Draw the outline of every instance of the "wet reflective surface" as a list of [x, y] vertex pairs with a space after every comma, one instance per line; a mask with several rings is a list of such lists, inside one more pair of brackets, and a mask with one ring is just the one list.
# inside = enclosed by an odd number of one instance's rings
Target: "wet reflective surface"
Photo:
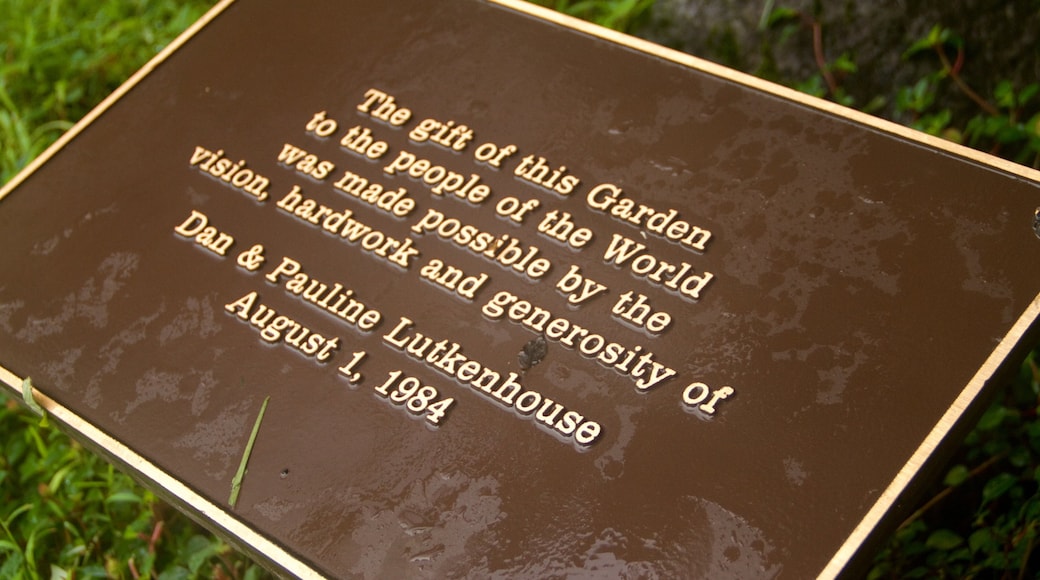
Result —
[[[271, 397], [234, 513], [323, 572], [338, 577], [469, 576], [808, 577], [821, 571], [1040, 291], [1034, 217], [1040, 194], [1038, 184], [644, 54], [479, 2], [357, 2], [307, 8], [272, 1], [235, 4], [0, 203], [0, 363], [222, 505], [261, 402]], [[383, 338], [403, 316], [413, 321], [415, 332], [456, 342], [466, 356], [601, 424], [603, 434], [587, 448], [390, 345]], [[645, 393], [626, 374], [517, 323], [482, 315], [481, 306], [503, 290], [629, 348], [640, 347], [677, 374]], [[467, 124], [481, 143], [512, 144], [581, 179], [573, 194], [561, 195], [513, 176], [520, 154], [497, 171], [463, 153], [407, 140], [407, 130], [426, 117]], [[308, 195], [422, 251], [411, 267], [403, 269], [298, 220], [274, 205], [296, 184]], [[411, 226], [430, 209], [537, 247], [553, 268], [539, 282]], [[713, 232], [704, 252], [690, 250], [588, 206], [585, 194], [603, 182], [621, 187], [626, 196]], [[341, 284], [383, 315], [379, 326], [366, 333], [265, 279], [285, 255], [316, 279]], [[262, 337], [225, 306], [256, 290], [261, 303], [342, 344], [326, 364]], [[696, 302], [602, 258], [616, 233], [645, 245], [658, 259], [715, 276]], [[401, 149], [482, 179], [494, 192], [482, 205], [432, 193], [421, 180], [381, 171]], [[456, 403], [438, 428], [374, 391], [395, 369], [435, 387]], [[269, 198], [262, 202], [189, 164], [196, 147], [218, 150], [270, 179]], [[331, 187], [345, 169], [409, 193], [418, 206], [408, 217], [395, 218]], [[434, 258], [490, 279], [471, 302], [419, 276], [419, 269]], [[644, 294], [672, 323], [658, 335], [611, 316], [611, 307], [627, 290]], [[173, 231], [194, 209], [236, 240], [224, 258]], [[551, 209], [568, 212], [595, 236], [579, 251], [538, 233], [535, 225]], [[416, 115], [403, 130], [356, 111], [369, 88], [387, 91]], [[367, 127], [391, 149], [384, 159], [367, 161], [339, 146], [338, 137], [356, 123]], [[573, 264], [609, 290], [576, 307], [553, 287]], [[327, 180], [309, 178], [276, 159], [287, 142], [336, 163]], [[735, 390], [711, 415], [683, 402], [685, 388], [696, 382]], [[541, 202], [534, 218], [522, 224], [495, 215], [495, 205], [508, 196]], [[338, 120], [340, 131], [323, 140], [303, 131], [319, 110]], [[251, 273], [235, 259], [255, 244], [264, 244], [268, 263]], [[364, 350], [358, 386], [336, 371]]]

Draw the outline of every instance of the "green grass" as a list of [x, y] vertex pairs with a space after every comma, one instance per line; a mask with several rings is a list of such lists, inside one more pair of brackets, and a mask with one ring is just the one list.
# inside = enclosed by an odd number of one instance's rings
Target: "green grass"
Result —
[[[128, 477], [52, 428], [45, 427], [17, 402], [0, 395], [0, 578], [259, 578], [267, 573], [140, 487]], [[211, 3], [202, 1], [140, 0], [0, 0], [0, 182], [5, 182], [201, 14]], [[874, 563], [874, 577], [1016, 577], [1033, 574], [1037, 563], [1030, 562], [1040, 524], [1040, 420], [1036, 417], [1040, 389], [1040, 353], [1033, 352], [966, 441], [942, 481], [924, 499], [917, 513], [898, 531]], [[954, 137], [968, 135], [970, 145], [993, 151], [981, 127], [994, 126], [992, 139], [1007, 138], [1006, 122], [1031, 117], [1006, 104], [1006, 95], [992, 95], [1000, 114], [958, 120], [930, 107], [937, 101], [921, 91], [953, 90], [942, 71], [905, 90], [916, 118], [942, 118], [934, 132]], [[653, 0], [556, 1], [539, 2], [622, 30], [646, 15]], [[1040, 151], [1040, 129], [1029, 133], [1025, 136]], [[792, 85], [810, 86], [806, 79], [789, 79]]]
[[197, 19], [210, 3], [197, 0], [182, 2], [138, 0], [105, 1], [73, 0], [0, 0], [0, 140], [3, 144], [0, 183], [9, 180], [13, 173], [37, 155], [104, 97], [116, 88], [176, 35]]
[[115, 468], [54, 429], [41, 427], [38, 418], [24, 410], [15, 400], [5, 398], [0, 409], [0, 431], [3, 435], [0, 461], [0, 578], [162, 578], [166, 579], [213, 578], [259, 579], [265, 572], [164, 503]]
[[[12, 398], [0, 397], [0, 578], [161, 578], [166, 579], [213, 578], [258, 579], [269, 574], [136, 484], [132, 479], [53, 428], [41, 427], [38, 419]], [[208, 2], [197, 0], [179, 2], [152, 0], [0, 0], [0, 182], [5, 182], [210, 7]]]

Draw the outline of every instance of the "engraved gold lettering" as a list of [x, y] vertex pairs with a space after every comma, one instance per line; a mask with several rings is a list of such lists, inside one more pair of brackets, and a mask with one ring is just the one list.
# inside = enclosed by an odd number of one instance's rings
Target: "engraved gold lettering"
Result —
[[462, 346], [456, 342], [445, 339], [440, 340], [411, 331], [415, 322], [402, 316], [396, 326], [382, 337], [385, 344], [470, 387], [473, 392], [488, 400], [514, 410], [521, 417], [533, 417], [534, 425], [539, 425], [562, 438], [571, 440], [584, 448], [596, 442], [601, 435], [602, 429], [599, 423], [588, 420], [581, 414], [567, 409], [564, 405], [547, 398], [541, 393], [522, 384], [518, 373], [510, 372], [504, 375], [465, 355]]
[[420, 122], [408, 135], [409, 139], [417, 143], [430, 142], [455, 151], [463, 151], [474, 136], [473, 131], [465, 125], [456, 125], [455, 121], [441, 122], [431, 118], [427, 118]]
[[696, 251], [703, 252], [712, 235], [710, 231], [678, 219], [678, 211], [673, 209], [661, 212], [647, 205], [639, 204], [629, 198], [625, 197], [622, 189], [613, 184], [605, 183], [592, 188], [586, 196], [586, 203], [592, 209], [607, 213], [615, 219], [640, 227], [644, 230], [653, 234], [681, 244]]
[[180, 236], [194, 238], [195, 243], [220, 256], [226, 256], [228, 251], [234, 243], [234, 238], [228, 234], [219, 231], [214, 227], [209, 225], [209, 218], [203, 213], [193, 209], [187, 219], [173, 229]]
[[382, 319], [382, 315], [379, 311], [369, 307], [356, 298], [353, 290], [344, 288], [343, 284], [337, 283], [330, 287], [327, 283], [315, 279], [303, 272], [301, 263], [289, 257], [283, 257], [281, 262], [263, 277], [268, 281], [278, 285], [284, 278], [286, 291], [306, 302], [330, 313], [352, 326], [364, 332], [370, 331], [378, 325]]
[[443, 213], [431, 208], [423, 218], [412, 226], [410, 230], [418, 234], [435, 233], [439, 237], [478, 254], [487, 259], [506, 267], [522, 273], [533, 279], [539, 279], [549, 271], [551, 264], [548, 259], [537, 257], [541, 251], [535, 246], [524, 247], [519, 240], [509, 235], [503, 235], [496, 238], [493, 234], [480, 231], [474, 226], [463, 224], [459, 219], [446, 217]]
[[309, 122], [305, 126], [306, 132], [312, 132], [321, 137], [327, 137], [335, 132], [338, 126], [336, 121], [327, 117], [327, 111], [322, 111], [315, 114]]
[[519, 223], [523, 222], [527, 213], [539, 207], [541, 202], [537, 199], [530, 199], [524, 202], [520, 202], [517, 198], [511, 197], [504, 197], [496, 206], [496, 213], [501, 216], [508, 217], [514, 221]]
[[567, 274], [557, 282], [555, 288], [566, 296], [569, 304], [581, 304], [607, 290], [606, 286], [595, 281], [581, 274], [580, 266], [575, 265], [571, 265]]
[[412, 114], [409, 109], [398, 106], [394, 97], [384, 92], [373, 88], [365, 92], [365, 100], [357, 106], [357, 110], [366, 113], [395, 127], [400, 127], [410, 120]]
[[581, 354], [634, 379], [637, 388], [641, 391], [648, 391], [676, 375], [676, 371], [655, 360], [653, 352], [642, 352], [643, 348], [638, 345], [630, 349], [576, 324], [563, 317], [555, 317], [546, 309], [534, 305], [507, 291], [500, 291], [482, 306], [482, 313], [493, 321], [504, 317], [569, 348], [578, 350]]
[[420, 276], [448, 290], [453, 292], [470, 301], [474, 299], [477, 291], [481, 289], [489, 279], [488, 274], [482, 273], [478, 275], [466, 276], [462, 269], [449, 265], [438, 259], [433, 259], [420, 269]]
[[246, 163], [243, 159], [235, 163], [224, 156], [224, 150], [212, 151], [202, 147], [196, 146], [189, 160], [191, 166], [195, 167], [207, 175], [251, 195], [259, 201], [265, 201], [268, 196], [267, 189], [270, 184], [270, 180], [246, 167]]
[[340, 145], [350, 151], [358, 154], [370, 159], [379, 159], [387, 152], [388, 146], [386, 142], [375, 140], [369, 128], [358, 125], [349, 129], [340, 142]]
[[548, 212], [545, 217], [537, 227], [538, 231], [555, 240], [562, 242], [571, 247], [577, 249], [583, 248], [593, 237], [592, 231], [587, 228], [577, 228], [569, 212], [561, 212], [555, 209]]
[[330, 339], [309, 329], [287, 316], [277, 314], [277, 312], [263, 304], [257, 304], [259, 294], [255, 290], [234, 301], [225, 305], [225, 311], [248, 323], [257, 329], [262, 340], [274, 344], [282, 342], [303, 354], [319, 362], [328, 362], [339, 346], [339, 338], [335, 337]]
[[705, 384], [701, 382], [695, 382], [687, 386], [683, 392], [683, 400], [684, 404], [690, 407], [694, 407], [705, 413], [710, 415], [716, 413], [716, 405], [721, 401], [727, 399], [736, 392], [731, 386], [725, 386], [713, 391]]
[[277, 158], [280, 163], [289, 166], [294, 167], [296, 171], [309, 176], [317, 180], [325, 180], [336, 167], [332, 162], [321, 160], [315, 155], [288, 143], [285, 143]]
[[325, 231], [345, 241], [358, 244], [361, 249], [385, 260], [396, 266], [406, 269], [410, 267], [412, 259], [419, 255], [420, 251], [414, 247], [411, 238], [400, 241], [353, 218], [353, 212], [348, 209], [337, 212], [328, 207], [302, 195], [302, 189], [297, 185], [275, 204], [278, 208], [294, 217], [311, 224], [319, 226]]
[[611, 310], [612, 314], [631, 324], [644, 328], [653, 333], [658, 334], [667, 328], [672, 322], [671, 316], [665, 312], [655, 312], [651, 308], [648, 298], [642, 294], [629, 291], [620, 295], [619, 299]]
[[431, 192], [437, 195], [449, 194], [474, 204], [480, 204], [491, 195], [491, 187], [481, 183], [480, 175], [472, 174], [468, 177], [440, 166], [433, 165], [429, 160], [417, 158], [414, 154], [401, 150], [393, 161], [384, 167], [383, 172], [392, 175], [403, 173], [417, 179], [430, 188]]
[[333, 184], [335, 188], [379, 209], [398, 217], [403, 217], [409, 215], [415, 207], [415, 201], [409, 197], [406, 189], [402, 187], [395, 190], [385, 189], [382, 185], [372, 182], [350, 171], [345, 171], [343, 177]]
[[501, 167], [501, 164], [504, 159], [514, 154], [518, 151], [517, 146], [512, 144], [503, 147], [499, 147], [493, 143], [484, 143], [478, 147], [474, 152], [474, 158], [479, 162], [485, 163], [497, 169]]
[[514, 171], [515, 175], [521, 179], [564, 196], [570, 195], [581, 181], [575, 176], [566, 174], [568, 169], [564, 165], [553, 170], [545, 157], [529, 155], [522, 159], [520, 163]]
[[603, 261], [619, 266], [627, 265], [635, 275], [646, 279], [693, 301], [700, 299], [701, 292], [712, 282], [714, 275], [709, 272], [694, 276], [692, 265], [684, 261], [678, 266], [666, 262], [646, 252], [647, 246], [617, 234], [613, 234], [612, 242], [603, 255]]

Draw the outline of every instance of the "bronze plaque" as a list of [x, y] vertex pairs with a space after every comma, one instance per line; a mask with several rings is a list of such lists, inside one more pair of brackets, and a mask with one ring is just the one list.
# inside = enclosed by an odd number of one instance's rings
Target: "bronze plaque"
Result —
[[1040, 243], [1033, 226], [1040, 195], [1039, 174], [688, 57], [510, 0], [293, 2], [225, 2], [8, 187], [0, 204], [0, 317], [3, 381], [15, 390], [31, 375], [35, 399], [63, 423], [186, 508], [292, 575], [341, 577], [468, 576], [788, 577], [831, 576], [855, 569], [858, 555], [923, 475], [936, 447], [964, 424], [1005, 360], [1029, 340], [1038, 314]]

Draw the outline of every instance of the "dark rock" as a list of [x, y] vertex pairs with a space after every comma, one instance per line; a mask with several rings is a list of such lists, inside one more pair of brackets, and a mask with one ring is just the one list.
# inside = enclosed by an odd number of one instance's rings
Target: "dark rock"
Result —
[[[885, 96], [888, 103], [882, 114], [894, 116], [894, 96], [898, 87], [909, 86], [929, 74], [943, 69], [937, 54], [927, 50], [908, 59], [903, 57], [907, 49], [935, 26], [945, 27], [964, 40], [963, 78], [982, 96], [992, 100], [993, 90], [1001, 80], [1009, 80], [1019, 89], [1039, 79], [1040, 63], [1040, 0], [850, 0], [827, 3], [817, 0], [657, 0], [650, 16], [634, 33], [664, 45], [753, 74], [790, 85], [806, 81], [820, 72], [814, 55], [812, 23], [818, 23], [822, 34], [822, 51], [827, 62], [833, 62], [844, 53], [857, 65], [857, 71], [836, 80], [854, 100], [853, 106], [862, 107], [877, 96]], [[953, 108], [958, 115], [978, 113], [978, 107], [957, 89], [949, 87], [941, 104]], [[771, 9], [788, 8], [798, 11], [801, 16], [765, 27], [761, 23]], [[947, 49], [951, 62], [956, 60], [956, 50], [952, 46]]]

